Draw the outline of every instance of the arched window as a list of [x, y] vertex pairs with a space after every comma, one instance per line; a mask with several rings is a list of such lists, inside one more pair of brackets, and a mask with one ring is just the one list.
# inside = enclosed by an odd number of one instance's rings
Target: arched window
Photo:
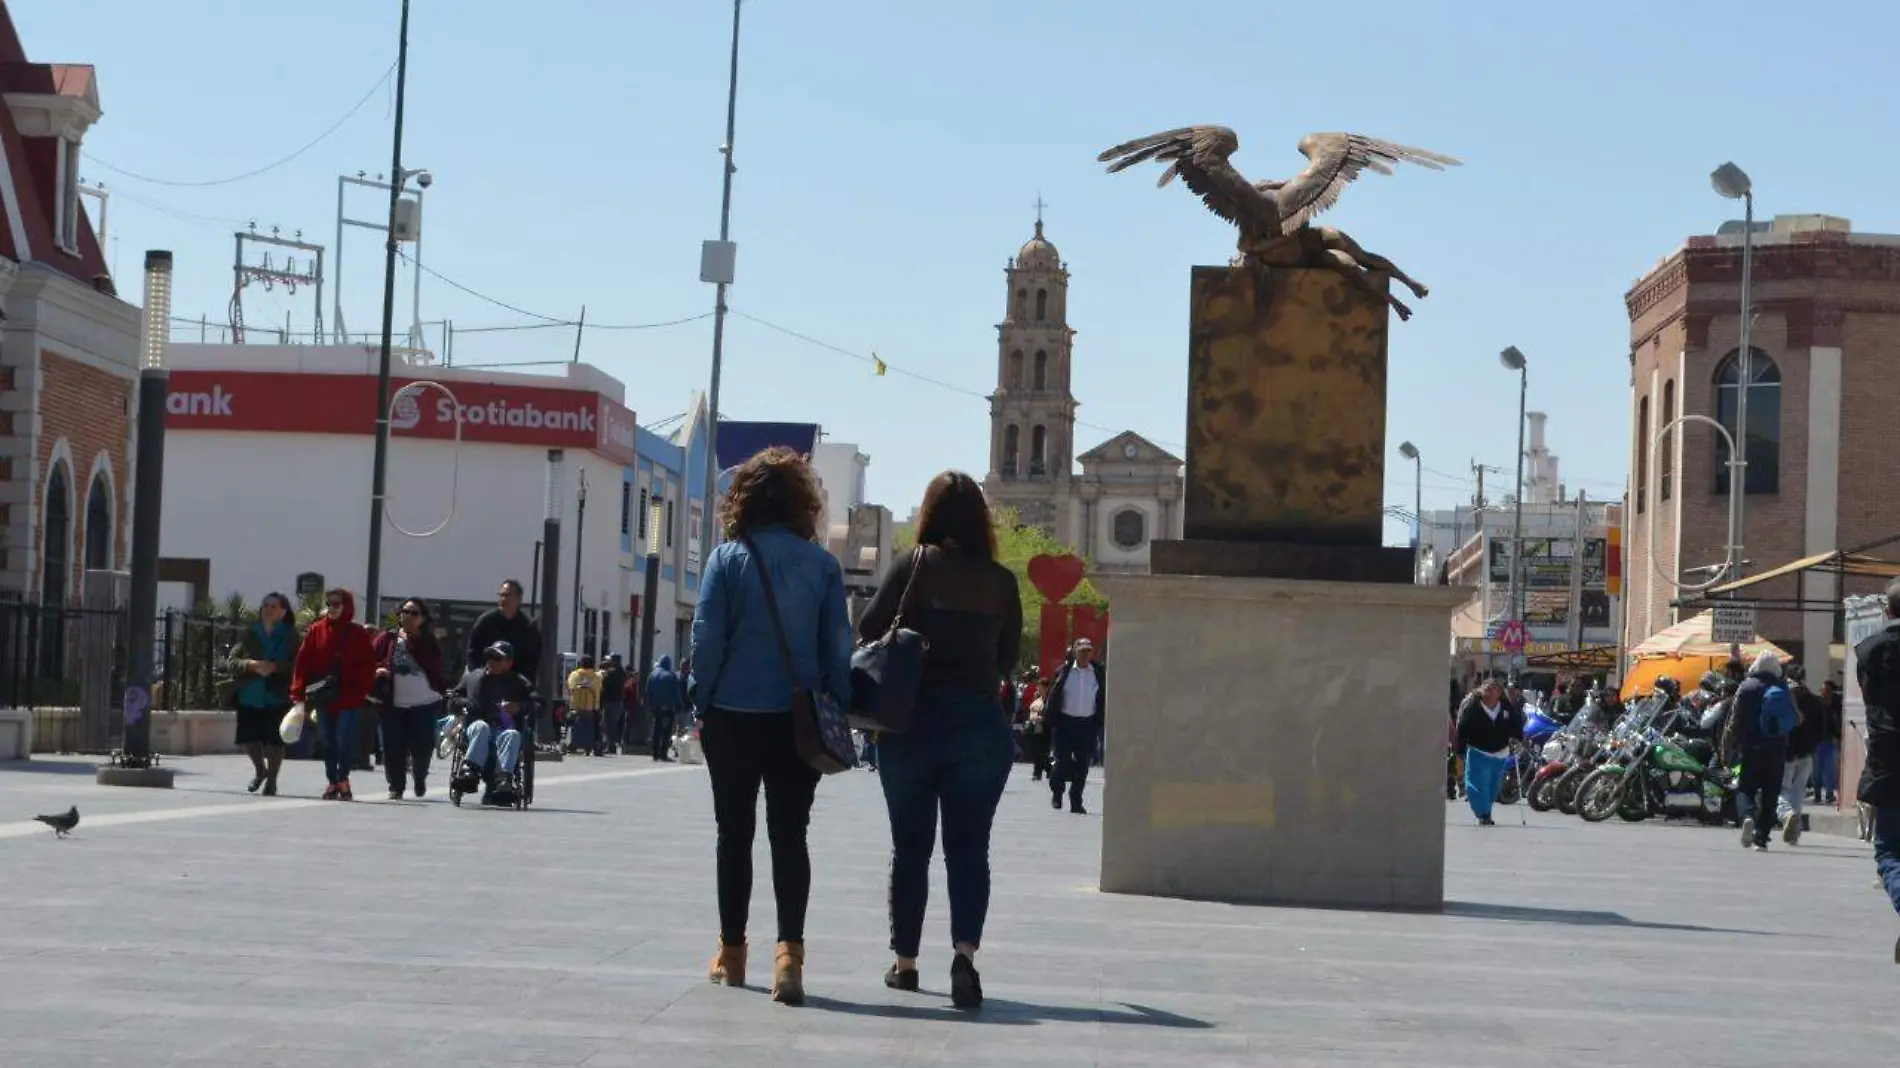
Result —
[[1034, 355], [1033, 388], [1039, 391], [1047, 389], [1047, 369], [1048, 359], [1046, 351], [1039, 350]]
[[86, 509], [84, 567], [90, 570], [111, 569], [113, 557], [113, 521], [110, 487], [102, 471], [94, 477], [88, 496]]
[[[1782, 378], [1778, 367], [1768, 355], [1760, 350], [1751, 348], [1747, 402], [1747, 424], [1743, 454], [1746, 465], [1744, 489], [1747, 494], [1777, 494], [1780, 455]], [[1716, 419], [1740, 440], [1745, 436], [1737, 432], [1736, 411], [1740, 394], [1739, 350], [1726, 356], [1716, 370]], [[1715, 453], [1714, 492], [1721, 494], [1729, 491], [1728, 450], [1720, 435], [1715, 435]]]
[[1019, 451], [1019, 427], [1013, 424], [1005, 427], [1001, 474], [1013, 476], [1017, 470]]
[[1636, 510], [1640, 514], [1646, 511], [1647, 495], [1648, 460], [1651, 446], [1649, 430], [1650, 399], [1645, 396], [1639, 400], [1636, 435], [1636, 463], [1635, 496]]
[[70, 470], [62, 460], [54, 464], [49, 473], [42, 516], [42, 554], [41, 603], [47, 607], [64, 606], [69, 592], [73, 516], [71, 503]]
[[1026, 289], [1020, 289], [1015, 293], [1013, 320], [1018, 321], [1025, 320], [1027, 313], [1027, 301], [1028, 295]]
[[1046, 473], [1046, 451], [1047, 437], [1046, 426], [1038, 425], [1033, 428], [1030, 458], [1030, 474], [1039, 475]]
[[1024, 361], [1024, 354], [1020, 349], [1011, 352], [1008, 358], [1008, 367], [1006, 380], [1008, 388], [1015, 389], [1021, 388], [1023, 383]]
[[1047, 320], [1047, 299], [1048, 295], [1046, 289], [1038, 289], [1036, 296], [1036, 311], [1035, 318], [1038, 322]]
[[1129, 508], [1116, 513], [1112, 522], [1112, 539], [1117, 546], [1124, 549], [1134, 549], [1140, 547], [1145, 541], [1146, 514], [1138, 509]]
[[1673, 448], [1674, 430], [1669, 427], [1676, 419], [1676, 388], [1673, 379], [1665, 382], [1664, 386], [1660, 425], [1663, 429], [1660, 456], [1659, 486], [1660, 500], [1666, 502], [1672, 498], [1674, 469]]

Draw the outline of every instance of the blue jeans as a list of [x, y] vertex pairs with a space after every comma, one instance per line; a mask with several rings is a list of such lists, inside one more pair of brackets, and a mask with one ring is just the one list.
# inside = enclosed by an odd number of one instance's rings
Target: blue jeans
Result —
[[1467, 747], [1465, 758], [1465, 777], [1467, 800], [1474, 815], [1480, 820], [1491, 819], [1494, 804], [1500, 790], [1507, 765], [1507, 758], [1497, 757], [1474, 748]]
[[343, 709], [319, 713], [319, 724], [324, 751], [326, 782], [332, 786], [348, 782], [357, 749], [356, 723], [359, 712], [355, 709]]
[[502, 731], [497, 736], [489, 723], [481, 720], [472, 720], [465, 727], [468, 744], [466, 761], [476, 769], [486, 769], [491, 739], [495, 745], [498, 769], [501, 774], [513, 774], [518, 762], [522, 741], [519, 731], [511, 729]]
[[1011, 770], [1014, 748], [1009, 725], [991, 690], [928, 690], [921, 694], [911, 731], [880, 736], [878, 772], [889, 812], [893, 847], [889, 886], [890, 949], [901, 958], [918, 956], [929, 889], [929, 869], [941, 811], [952, 943], [980, 944], [990, 899], [989, 847], [993, 820]]
[[1838, 770], [1839, 752], [1838, 743], [1831, 741], [1824, 741], [1816, 749], [1813, 777], [1815, 788], [1823, 800], [1838, 793]]
[[1896, 911], [1900, 914], [1900, 804], [1875, 807], [1873, 815], [1872, 838], [1877, 871]]

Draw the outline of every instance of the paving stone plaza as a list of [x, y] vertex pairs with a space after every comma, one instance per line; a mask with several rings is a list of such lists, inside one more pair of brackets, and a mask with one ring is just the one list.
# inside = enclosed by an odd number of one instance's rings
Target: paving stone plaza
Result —
[[[711, 804], [703, 770], [615, 757], [544, 765], [538, 806], [527, 812], [455, 809], [433, 795], [427, 802], [318, 803], [319, 768], [288, 766], [281, 798], [249, 797], [242, 757], [180, 760], [177, 789], [166, 793], [95, 787], [89, 763], [45, 758], [0, 769], [0, 1064], [8, 1068], [175, 1065], [196, 1068], [603, 1068], [712, 1065], [1231, 1066], [1815, 1065], [1887, 1063], [1900, 1048], [1900, 972], [1891, 960], [1895, 923], [1861, 842], [1818, 836], [1762, 856], [1740, 850], [1731, 833], [1669, 825], [1600, 825], [1502, 808], [1499, 828], [1481, 831], [1448, 805], [1448, 910], [1431, 915], [1273, 909], [1109, 896], [1097, 892], [1099, 818], [1051, 812], [1043, 789], [1020, 773], [1003, 801], [994, 846], [995, 896], [981, 964], [989, 1002], [979, 1014], [956, 1013], [947, 1001], [948, 937], [939, 865], [919, 995], [884, 989], [887, 826], [875, 775], [850, 772], [822, 784], [813, 823], [814, 882], [805, 1009], [773, 1006], [763, 990], [709, 987], [702, 973], [714, 941]], [[768, 867], [761, 839], [753, 924], [754, 954], [773, 934]], [[77, 804], [83, 816], [74, 838], [60, 842], [29, 817]]]

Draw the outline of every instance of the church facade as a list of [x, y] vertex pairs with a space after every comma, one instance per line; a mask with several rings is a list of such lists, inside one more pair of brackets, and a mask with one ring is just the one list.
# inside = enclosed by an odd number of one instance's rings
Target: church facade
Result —
[[1075, 455], [1076, 399], [1073, 390], [1074, 331], [1066, 319], [1069, 272], [1037, 219], [1034, 234], [1006, 268], [1006, 315], [999, 325], [996, 387], [991, 396], [990, 464], [984, 487], [993, 506], [1014, 509], [1020, 523], [1041, 527], [1088, 560], [1096, 573], [1146, 573], [1153, 539], [1182, 537], [1183, 461], [1130, 430]]

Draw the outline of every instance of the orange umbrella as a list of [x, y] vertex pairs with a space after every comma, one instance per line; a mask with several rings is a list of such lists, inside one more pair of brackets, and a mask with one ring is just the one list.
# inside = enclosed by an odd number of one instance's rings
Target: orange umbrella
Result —
[[[1685, 692], [1695, 688], [1707, 671], [1719, 671], [1732, 658], [1729, 644], [1715, 642], [1712, 637], [1713, 612], [1705, 612], [1658, 632], [1628, 651], [1634, 661], [1626, 672], [1622, 692], [1625, 699], [1648, 692], [1661, 677], [1674, 678]], [[1793, 658], [1788, 653], [1757, 635], [1752, 641], [1741, 645], [1740, 656], [1744, 663], [1751, 664], [1765, 651], [1785, 663]]]

